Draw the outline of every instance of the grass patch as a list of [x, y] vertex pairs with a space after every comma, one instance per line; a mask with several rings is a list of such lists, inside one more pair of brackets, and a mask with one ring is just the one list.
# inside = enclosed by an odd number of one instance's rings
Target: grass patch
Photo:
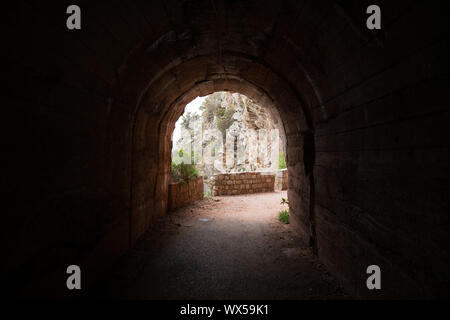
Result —
[[282, 222], [286, 224], [289, 224], [289, 212], [288, 210], [284, 210], [279, 213], [279, 220]]

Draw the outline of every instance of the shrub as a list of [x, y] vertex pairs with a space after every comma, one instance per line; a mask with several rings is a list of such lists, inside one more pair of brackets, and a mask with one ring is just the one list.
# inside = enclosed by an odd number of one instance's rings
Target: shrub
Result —
[[[186, 160], [190, 161], [189, 160], [189, 159], [190, 158], [186, 159], [185, 158], [189, 153], [183, 149], [179, 149], [172, 152], [172, 164], [174, 163], [178, 165]], [[202, 159], [201, 154], [193, 152], [195, 150], [191, 150], [191, 157], [190, 159], [191, 163], [195, 164], [196, 163], [200, 163]]]
[[171, 167], [171, 174], [174, 179], [178, 182], [183, 183], [196, 178], [200, 175], [199, 174], [198, 170], [194, 164], [186, 164], [182, 162], [178, 164], [174, 162], [172, 162]]
[[279, 213], [279, 221], [280, 221], [286, 224], [289, 224], [289, 216], [290, 218], [289, 212], [288, 210], [284, 210]]
[[173, 165], [173, 164], [177, 164], [177, 165], [183, 162], [184, 152], [184, 150], [182, 149], [178, 150], [177, 150], [172, 153], [172, 167]]

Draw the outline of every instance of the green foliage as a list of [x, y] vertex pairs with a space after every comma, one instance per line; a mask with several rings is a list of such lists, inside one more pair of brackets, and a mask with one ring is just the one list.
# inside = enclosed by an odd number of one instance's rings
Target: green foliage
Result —
[[212, 196], [211, 190], [207, 190], [209, 191], [205, 192], [204, 197], [207, 198], [211, 198]]
[[280, 221], [286, 224], [289, 224], [289, 220], [290, 216], [289, 214], [289, 210], [284, 210], [279, 213], [279, 221]]
[[279, 153], [278, 160], [278, 169], [284, 169], [288, 166], [286, 166], [286, 161], [284, 153], [282, 151]]
[[[172, 155], [172, 163], [179, 164], [180, 164], [185, 161], [184, 160], [185, 155], [186, 155], [189, 153], [183, 149], [179, 149], [181, 150], [175, 150]], [[201, 158], [201, 154], [195, 153], [194, 150], [191, 150], [191, 155], [190, 162], [193, 163], [200, 163], [202, 159]]]
[[232, 105], [231, 105], [226, 108], [220, 107], [216, 109], [217, 122], [217, 126], [224, 136], [225, 136], [226, 130], [231, 126], [234, 121], [233, 116], [236, 110], [236, 106]]
[[183, 183], [196, 178], [200, 175], [199, 174], [198, 170], [194, 164], [186, 164], [182, 162], [178, 164], [173, 161], [172, 160], [171, 169], [171, 174], [174, 179], [178, 182]]
[[[280, 211], [279, 216], [279, 220], [284, 223], [287, 224], [289, 224], [289, 210], [288, 209]], [[289, 205], [289, 203], [288, 199], [284, 198], [282, 198], [280, 204], [283, 205]]]
[[191, 127], [194, 122], [199, 119], [199, 115], [195, 113], [187, 112], [186, 113], [182, 115], [182, 121], [181, 125], [186, 129], [190, 131], [192, 131], [192, 129]]
[[215, 92], [214, 94], [208, 95], [202, 105], [201, 109], [203, 112], [202, 114], [205, 121], [211, 123], [214, 119], [215, 113], [216, 115], [216, 110], [220, 105], [222, 101], [222, 96], [220, 92]]
[[[225, 138], [225, 133], [227, 129], [231, 126], [234, 121], [233, 116], [236, 110], [236, 106], [227, 100], [223, 92], [217, 92], [208, 96], [205, 100], [202, 106], [203, 116], [206, 122], [211, 123], [217, 117], [217, 127]], [[229, 103], [226, 103], [223, 107], [222, 103], [224, 100]]]
[[184, 150], [182, 149], [178, 150], [176, 150], [173, 152], [172, 159], [172, 167], [175, 163], [177, 165], [183, 162], [184, 152]]

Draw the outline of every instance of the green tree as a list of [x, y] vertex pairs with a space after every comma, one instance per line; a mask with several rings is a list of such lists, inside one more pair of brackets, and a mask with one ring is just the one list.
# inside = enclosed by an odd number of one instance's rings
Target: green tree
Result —
[[[200, 117], [198, 114], [189, 112], [187, 112], [182, 116], [182, 120], [181, 125], [189, 134], [191, 143], [193, 143], [194, 139], [194, 124]], [[195, 151], [191, 150], [191, 163], [195, 163], [195, 159], [194, 152]]]
[[288, 166], [286, 166], [286, 161], [284, 153], [281, 151], [280, 150], [278, 157], [278, 169], [284, 169]]

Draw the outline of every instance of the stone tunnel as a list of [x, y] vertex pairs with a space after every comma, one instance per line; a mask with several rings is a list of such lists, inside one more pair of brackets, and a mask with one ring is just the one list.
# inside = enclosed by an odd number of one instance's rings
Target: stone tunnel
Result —
[[[6, 170], [11, 207], [4, 211], [2, 282], [15, 297], [70, 296], [65, 286], [67, 264], [81, 265], [84, 286], [90, 287], [106, 268], [129, 250], [155, 221], [167, 213], [172, 131], [186, 104], [196, 97], [219, 91], [240, 92], [279, 115], [285, 140], [289, 180], [288, 189], [293, 226], [318, 257], [354, 296], [362, 298], [421, 298], [448, 297], [450, 263], [448, 246], [450, 181], [448, 126], [450, 122], [448, 103], [448, 62], [444, 65], [443, 52], [448, 52], [448, 32], [435, 26], [441, 10], [423, 2], [397, 1], [375, 1], [382, 10], [382, 29], [369, 31], [366, 26], [368, 1], [310, 0], [257, 1], [187, 0], [148, 1], [81, 1], [81, 30], [68, 30], [66, 9], [71, 3], [62, 0], [57, 3], [17, 1], [4, 11], [7, 23], [6, 44], [6, 96], [7, 122], [14, 126], [7, 137], [11, 166], [19, 166], [17, 170]], [[366, 268], [375, 263], [383, 271], [383, 290], [377, 292], [366, 290]]]

